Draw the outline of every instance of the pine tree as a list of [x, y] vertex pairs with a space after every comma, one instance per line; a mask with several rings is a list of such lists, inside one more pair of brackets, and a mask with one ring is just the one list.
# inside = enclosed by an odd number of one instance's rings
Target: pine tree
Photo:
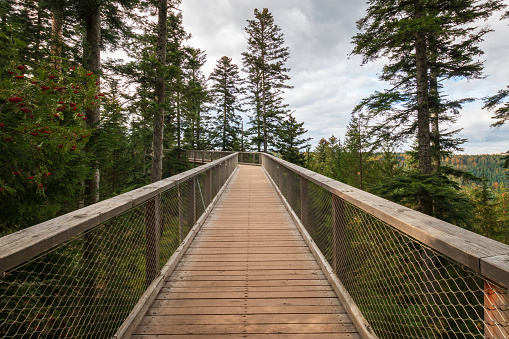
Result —
[[303, 135], [308, 132], [303, 126], [305, 122], [298, 123], [295, 117], [289, 113], [288, 117], [281, 122], [279, 127], [279, 131], [275, 145], [276, 150], [280, 153], [283, 159], [300, 166], [304, 166], [305, 158], [302, 150], [309, 148], [309, 144], [310, 138], [303, 138]]
[[336, 180], [342, 180], [341, 176], [342, 156], [343, 149], [339, 139], [332, 135], [329, 139], [322, 138], [318, 143], [314, 151], [310, 154], [308, 154], [308, 168], [316, 172]]
[[265, 8], [261, 11], [254, 9], [255, 20], [248, 20], [248, 26], [244, 29], [248, 34], [248, 41], [247, 52], [242, 53], [244, 68], [248, 75], [247, 79], [252, 109], [250, 120], [252, 127], [248, 130], [252, 137], [252, 143], [256, 146], [257, 150], [267, 152], [277, 133], [277, 122], [287, 113], [286, 106], [283, 102], [282, 94], [285, 89], [292, 88], [284, 83], [290, 79], [288, 75], [289, 69], [284, 66], [290, 55], [289, 48], [284, 45], [284, 37], [279, 26], [275, 25], [273, 15]]
[[474, 211], [475, 231], [484, 236], [493, 238], [497, 238], [498, 232], [496, 213], [495, 208], [495, 199], [492, 190], [488, 188], [487, 181], [483, 176], [481, 187], [474, 192], [474, 198], [475, 206]]
[[238, 66], [232, 63], [232, 59], [226, 56], [224, 56], [216, 62], [216, 66], [209, 78], [212, 82], [211, 90], [211, 94], [214, 110], [218, 113], [214, 119], [214, 130], [215, 140], [214, 144], [222, 150], [227, 151], [239, 150], [241, 145], [241, 116], [236, 112], [242, 112], [242, 106], [240, 96], [244, 91], [242, 87], [243, 81], [240, 76]]
[[164, 113], [165, 109], [164, 105], [166, 98], [166, 78], [164, 69], [166, 66], [167, 40], [167, 26], [168, 4], [168, 0], [159, 0], [157, 6], [158, 13], [157, 36], [157, 41], [156, 50], [158, 65], [158, 71], [156, 75], [154, 96], [156, 108], [154, 112], [153, 135], [153, 154], [151, 174], [151, 181], [156, 182], [162, 179], [163, 153], [164, 119]]
[[206, 56], [205, 52], [199, 49], [191, 47], [185, 47], [186, 57], [183, 67], [185, 83], [183, 102], [183, 107], [186, 112], [185, 116], [186, 126], [184, 133], [184, 142], [188, 144], [191, 149], [209, 149], [206, 136], [206, 125], [208, 120], [206, 103], [209, 101], [209, 96], [205, 76], [203, 75], [202, 68], [206, 61]]
[[[433, 174], [432, 157], [435, 153], [435, 172], [438, 168], [440, 152], [440, 132], [438, 128], [439, 114], [443, 107], [449, 106], [457, 110], [463, 101], [444, 104], [440, 102], [438, 82], [452, 78], [477, 78], [481, 76], [482, 62], [475, 59], [483, 53], [477, 45], [489, 30], [471, 26], [478, 20], [487, 18], [496, 10], [501, 8], [502, 2], [498, 0], [477, 2], [466, 0], [452, 0], [444, 2], [420, 0], [410, 2], [377, 0], [368, 2], [367, 16], [357, 22], [358, 27], [362, 32], [353, 37], [354, 48], [353, 53], [363, 55], [363, 64], [381, 57], [387, 57], [389, 62], [384, 68], [380, 78], [390, 83], [395, 87], [383, 93], [377, 93], [362, 101], [356, 110], [366, 109], [370, 115], [380, 115], [385, 117], [383, 124], [374, 130], [380, 135], [391, 135], [397, 137], [417, 135], [418, 167], [421, 174], [428, 175]], [[429, 199], [421, 199], [420, 208], [423, 213], [433, 214], [433, 207]], [[432, 138], [430, 126], [433, 121], [434, 151], [431, 146]]]

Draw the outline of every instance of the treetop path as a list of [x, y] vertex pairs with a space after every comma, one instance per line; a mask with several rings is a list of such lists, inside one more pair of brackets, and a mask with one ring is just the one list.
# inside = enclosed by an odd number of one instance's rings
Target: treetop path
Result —
[[186, 172], [0, 238], [0, 336], [6, 338], [46, 338], [69, 337], [109, 338], [255, 338], [260, 337], [289, 338], [509, 338], [509, 246], [497, 242], [343, 184], [264, 153], [193, 151], [188, 158], [202, 165]]

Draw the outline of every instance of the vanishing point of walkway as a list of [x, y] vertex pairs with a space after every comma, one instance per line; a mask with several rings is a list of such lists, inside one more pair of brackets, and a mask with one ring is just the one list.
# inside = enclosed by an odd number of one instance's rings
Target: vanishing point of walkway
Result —
[[256, 338], [260, 337], [281, 338], [360, 338], [355, 328], [282, 203], [260, 166], [241, 166], [176, 269], [167, 281], [132, 337], [137, 339], [148, 338]]

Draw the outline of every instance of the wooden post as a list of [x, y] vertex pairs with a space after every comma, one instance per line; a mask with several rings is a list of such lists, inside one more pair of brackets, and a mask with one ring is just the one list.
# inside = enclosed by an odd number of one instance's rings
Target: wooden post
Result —
[[188, 204], [187, 225], [187, 230], [189, 231], [192, 227], [194, 224], [196, 220], [195, 215], [195, 183], [195, 178], [193, 178], [188, 181], [188, 195], [187, 200]]
[[284, 167], [282, 165], [278, 164], [278, 185], [280, 190], [284, 195], [283, 190], [283, 169]]
[[255, 164], [255, 159], [256, 153], [252, 153], [252, 163]]
[[179, 239], [181, 243], [184, 238], [183, 223], [183, 207], [182, 200], [181, 187], [180, 183], [177, 187], [178, 197], [178, 213], [179, 233]]
[[241, 152], [240, 155], [240, 163], [243, 163], [243, 154], [245, 153]]
[[292, 171], [288, 169], [286, 171], [287, 175], [286, 180], [286, 190], [287, 196], [286, 198], [291, 208], [293, 209], [293, 203], [292, 176]]
[[331, 263], [335, 273], [340, 279], [340, 280], [345, 278], [346, 256], [346, 215], [345, 204], [343, 200], [334, 194], [331, 194], [332, 202], [332, 234], [333, 262]]
[[300, 217], [302, 224], [307, 228], [305, 229], [309, 229], [309, 216], [308, 195], [308, 183], [306, 178], [300, 177], [300, 195], [301, 209], [301, 213]]
[[221, 187], [221, 164], [219, 164], [217, 165], [218, 181], [218, 191], [217, 189], [218, 193]]
[[202, 164], [205, 164], [205, 151], [201, 151], [202, 159]]
[[485, 295], [484, 293], [485, 315], [484, 313], [485, 321], [485, 328], [484, 326], [485, 333], [484, 337], [490, 339], [509, 338], [509, 294], [507, 289], [503, 289], [485, 280], [484, 285]]
[[206, 174], [205, 183], [205, 197], [207, 206], [204, 207], [206, 208], [211, 203], [212, 199], [212, 176], [211, 169], [207, 169], [205, 173]]
[[152, 199], [146, 202], [145, 209], [145, 232], [146, 236], [145, 253], [146, 268], [145, 275], [145, 285], [149, 286], [150, 284], [157, 275], [159, 271], [159, 249], [160, 229], [159, 231], [160, 223], [160, 194]]

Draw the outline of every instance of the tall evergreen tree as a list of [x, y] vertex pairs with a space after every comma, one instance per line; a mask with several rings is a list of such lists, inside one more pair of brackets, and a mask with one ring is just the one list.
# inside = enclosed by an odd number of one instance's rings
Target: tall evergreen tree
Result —
[[197, 48], [189, 47], [185, 47], [186, 57], [183, 67], [185, 82], [183, 107], [186, 112], [185, 116], [186, 126], [184, 133], [184, 140], [191, 149], [208, 149], [205, 133], [206, 131], [205, 126], [207, 123], [207, 109], [206, 104], [209, 100], [207, 87], [205, 77], [203, 73], [202, 68], [206, 61], [206, 56], [205, 52]]
[[342, 180], [340, 174], [342, 163], [341, 157], [342, 157], [343, 148], [339, 139], [332, 135], [329, 139], [321, 138], [312, 154], [308, 155], [309, 159], [308, 164], [309, 169], [336, 180]]
[[364, 190], [364, 180], [367, 172], [369, 172], [368, 163], [371, 154], [368, 150], [367, 132], [363, 130], [364, 128], [363, 120], [361, 115], [352, 114], [345, 137], [344, 146], [344, 151], [342, 157], [342, 179], [348, 184]]
[[168, 0], [159, 0], [157, 4], [158, 15], [157, 34], [157, 40], [156, 51], [158, 64], [159, 68], [156, 74], [154, 96], [156, 107], [154, 112], [153, 135], [153, 152], [151, 176], [151, 180], [153, 183], [162, 179], [163, 149], [164, 123], [164, 113], [165, 109], [164, 105], [166, 98], [166, 78], [165, 74], [167, 46], [167, 26], [168, 4]]
[[216, 66], [209, 78], [212, 82], [211, 93], [214, 109], [217, 113], [214, 121], [214, 125], [215, 144], [224, 151], [239, 150], [241, 142], [241, 117], [236, 113], [242, 111], [240, 96], [243, 92], [242, 84], [243, 82], [239, 74], [239, 70], [238, 66], [232, 63], [232, 59], [226, 56], [224, 56], [216, 62]]
[[252, 136], [252, 143], [256, 146], [257, 150], [267, 152], [271, 143], [277, 134], [277, 122], [287, 113], [286, 106], [283, 102], [282, 94], [285, 89], [292, 88], [285, 83], [290, 79], [288, 75], [289, 69], [284, 66], [290, 55], [289, 48], [284, 45], [284, 37], [279, 26], [274, 23], [274, 18], [266, 7], [261, 11], [254, 9], [255, 20], [247, 20], [248, 24], [245, 30], [248, 34], [248, 41], [247, 52], [242, 53], [244, 68], [248, 75], [248, 87], [252, 108], [252, 114], [250, 118], [252, 126], [249, 131]]
[[[433, 173], [430, 123], [434, 120], [439, 122], [438, 113], [440, 109], [437, 82], [452, 78], [473, 78], [480, 77], [482, 70], [482, 63], [476, 59], [483, 51], [477, 46], [489, 29], [472, 26], [476, 21], [487, 18], [496, 10], [502, 7], [502, 1], [498, 0], [479, 1], [463, 0], [433, 1], [429, 0], [401, 1], [388, 1], [374, 0], [368, 2], [367, 15], [356, 23], [362, 32], [353, 37], [354, 48], [353, 53], [363, 55], [363, 64], [381, 57], [387, 57], [389, 62], [384, 68], [380, 78], [391, 83], [394, 87], [384, 93], [377, 93], [361, 103], [356, 109], [366, 109], [372, 114], [385, 116], [385, 122], [377, 129], [389, 134], [399, 129], [398, 137], [417, 134], [418, 168], [421, 174], [428, 175]], [[433, 205], [429, 199], [421, 199], [420, 210], [428, 214], [433, 214]], [[435, 123], [435, 145], [439, 145], [439, 131]], [[455, 109], [462, 105], [460, 101], [448, 104]]]
[[280, 153], [283, 159], [298, 165], [300, 166], [304, 166], [305, 158], [302, 150], [309, 148], [309, 144], [310, 138], [304, 138], [303, 135], [308, 132], [303, 126], [305, 122], [298, 123], [295, 117], [290, 113], [287, 118], [283, 120], [280, 124], [275, 146], [276, 150]]

